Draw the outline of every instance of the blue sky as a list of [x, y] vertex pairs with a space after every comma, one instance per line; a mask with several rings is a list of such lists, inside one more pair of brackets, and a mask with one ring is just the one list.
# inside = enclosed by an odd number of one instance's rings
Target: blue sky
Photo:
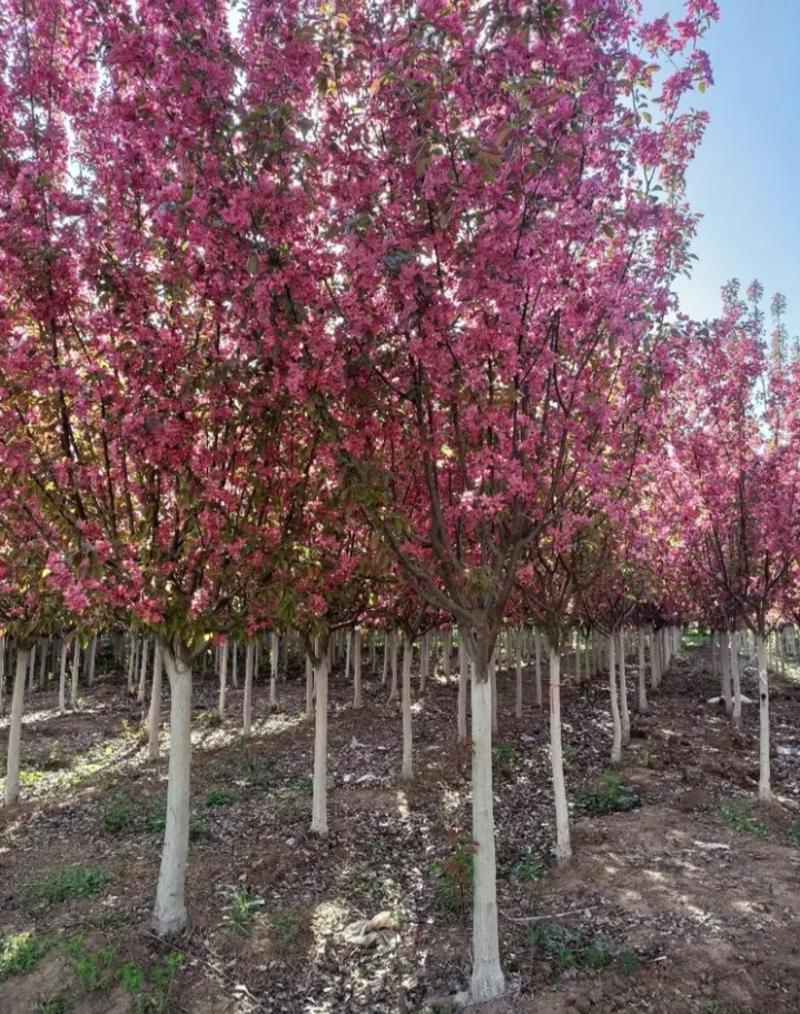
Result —
[[[693, 249], [698, 256], [692, 281], [680, 281], [678, 288], [684, 310], [697, 318], [714, 315], [719, 307], [719, 288], [732, 275], [746, 283], [756, 276], [764, 285], [768, 299], [774, 291], [784, 292], [789, 302], [787, 322], [791, 335], [800, 332], [800, 66], [797, 53], [800, 36], [800, 0], [719, 0], [721, 17], [704, 40], [714, 68], [715, 86], [697, 99], [711, 116], [705, 139], [687, 178], [691, 207], [704, 214]], [[678, 0], [644, 0], [647, 18], [682, 9]]]

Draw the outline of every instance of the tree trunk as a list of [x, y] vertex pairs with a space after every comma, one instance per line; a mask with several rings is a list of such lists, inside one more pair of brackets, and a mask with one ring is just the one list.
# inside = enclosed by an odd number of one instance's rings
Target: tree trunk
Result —
[[738, 652], [738, 635], [734, 632], [730, 636], [731, 656], [731, 670], [733, 689], [733, 706], [732, 721], [734, 726], [737, 730], [741, 730], [741, 687], [740, 670]]
[[388, 698], [388, 702], [392, 702], [396, 700], [398, 696], [398, 655], [399, 639], [396, 631], [392, 631], [390, 635], [391, 639], [390, 648], [390, 658], [391, 676], [390, 693]]
[[218, 712], [220, 720], [224, 720], [225, 714], [227, 694], [227, 679], [229, 648], [229, 643], [227, 637], [221, 646], [219, 658], [219, 683]]
[[46, 687], [46, 672], [47, 658], [49, 646], [49, 637], [40, 641], [40, 656], [39, 679], [39, 684], [40, 690], [44, 690]]
[[62, 639], [60, 655], [59, 682], [59, 711], [62, 715], [66, 709], [66, 676], [67, 660], [69, 648], [69, 641], [65, 633]]
[[498, 732], [498, 711], [497, 688], [497, 647], [492, 654], [489, 667], [491, 698], [491, 703], [492, 731], [494, 737]]
[[17, 650], [9, 729], [7, 756], [5, 796], [5, 804], [9, 805], [17, 801], [19, 793], [20, 748], [26, 674], [30, 665], [31, 649], [17, 645]]
[[35, 677], [35, 665], [37, 654], [37, 647], [35, 643], [31, 646], [28, 674], [28, 686], [31, 693], [34, 691], [35, 687], [34, 683]]
[[608, 662], [610, 703], [613, 733], [611, 756], [611, 763], [615, 765], [621, 763], [622, 751], [622, 730], [617, 689], [616, 668], [616, 655], [615, 646], [616, 636], [613, 630], [608, 639], [608, 651], [609, 657]]
[[760, 772], [759, 781], [759, 801], [768, 802], [772, 799], [770, 780], [770, 741], [769, 718], [769, 688], [766, 649], [764, 636], [759, 632], [756, 636], [756, 644], [758, 664], [759, 692], [759, 724], [760, 728], [759, 745]]
[[720, 657], [721, 687], [720, 696], [724, 704], [726, 714], [730, 716], [732, 712], [731, 681], [731, 656], [729, 632], [726, 630], [720, 631]]
[[557, 648], [549, 644], [549, 687], [550, 709], [550, 746], [551, 768], [555, 808], [557, 841], [556, 842], [556, 859], [560, 864], [571, 857], [571, 849], [568, 807], [566, 794], [563, 763], [560, 691], [561, 687], [560, 664], [560, 656]]
[[314, 685], [313, 664], [310, 655], [306, 654], [305, 664], [306, 686], [306, 694], [305, 717], [310, 719], [313, 713], [314, 707]]
[[408, 635], [404, 633], [403, 640], [402, 679], [402, 758], [401, 777], [404, 781], [413, 779], [412, 729], [411, 702], [411, 673], [413, 645]]
[[232, 656], [231, 677], [234, 689], [238, 689], [238, 645], [235, 639], [231, 641]]
[[630, 741], [630, 717], [628, 705], [625, 657], [625, 641], [623, 628], [619, 630], [619, 679], [620, 713], [623, 745], [627, 745]]
[[450, 670], [451, 638], [451, 629], [449, 625], [444, 628], [442, 636], [442, 651], [443, 669], [445, 680], [449, 682]]
[[521, 629], [517, 631], [516, 642], [516, 690], [515, 715], [518, 720], [521, 720], [523, 716], [523, 674], [522, 651], [522, 632]]
[[70, 705], [73, 710], [77, 708], [78, 694], [79, 663], [80, 661], [80, 645], [78, 636], [76, 632], [74, 639], [72, 667], [71, 676]]
[[328, 679], [330, 662], [329, 645], [318, 638], [316, 647], [317, 661], [314, 667], [314, 685], [316, 702], [313, 771], [313, 786], [311, 832], [324, 837], [328, 832], [327, 807], [327, 732], [328, 710]]
[[467, 738], [467, 705], [468, 671], [469, 660], [464, 642], [463, 631], [459, 631], [459, 675], [457, 709], [457, 732], [459, 741], [463, 743]]
[[246, 642], [245, 665], [245, 677], [243, 701], [243, 734], [247, 736], [251, 735], [253, 682], [255, 659], [255, 643], [251, 640]]
[[279, 639], [277, 632], [273, 631], [270, 635], [270, 676], [269, 699], [269, 707], [273, 710], [277, 709], [279, 705], [278, 701], [277, 686], [279, 655], [280, 646]]
[[473, 677], [471, 687], [472, 721], [472, 807], [474, 854], [473, 945], [473, 967], [471, 979], [471, 998], [473, 1002], [487, 1001], [501, 996], [505, 990], [505, 982], [500, 962], [499, 950], [492, 778], [491, 692], [487, 665], [481, 670], [477, 659], [473, 659]]
[[542, 705], [542, 676], [541, 653], [541, 643], [539, 630], [537, 628], [534, 635], [535, 637], [535, 684], [536, 706], [541, 709]]
[[382, 685], [386, 685], [388, 674], [390, 648], [391, 632], [387, 629], [384, 633], [384, 641], [383, 664], [381, 681]]
[[5, 706], [5, 666], [6, 644], [6, 638], [5, 634], [0, 633], [0, 715], [4, 714]]
[[353, 653], [353, 704], [354, 708], [361, 708], [363, 703], [362, 694], [362, 644], [361, 633], [357, 628], [352, 632], [353, 643], [352, 647]]
[[161, 641], [161, 652], [170, 683], [170, 740], [168, 776], [166, 825], [153, 920], [154, 930], [162, 938], [181, 931], [187, 924], [185, 890], [189, 843], [190, 813], [191, 723], [192, 676], [189, 652], [185, 646], [176, 640], [172, 647], [165, 641]]
[[345, 633], [346, 647], [346, 653], [344, 677], [344, 683], [348, 681], [351, 669], [352, 636], [352, 632], [348, 629]]
[[144, 703], [146, 696], [146, 686], [147, 664], [149, 660], [149, 640], [143, 637], [141, 647], [140, 670], [139, 684], [137, 696], [138, 703]]
[[638, 630], [638, 702], [637, 709], [640, 714], [645, 714], [648, 710], [646, 673], [645, 664], [645, 634], [643, 628], [639, 627]]
[[[148, 717], [148, 756], [151, 761], [159, 758], [159, 733], [161, 721], [161, 702], [163, 658], [160, 644], [157, 640], [154, 648], [153, 677], [151, 686], [150, 705]], [[227, 668], [227, 640], [223, 645], [223, 665]], [[224, 700], [222, 706], [224, 712]]]
[[95, 681], [96, 656], [98, 636], [95, 632], [91, 638], [89, 648], [87, 664], [87, 686], [93, 686]]
[[421, 636], [420, 647], [420, 694], [425, 692], [428, 673], [430, 652], [429, 631], [427, 631]]

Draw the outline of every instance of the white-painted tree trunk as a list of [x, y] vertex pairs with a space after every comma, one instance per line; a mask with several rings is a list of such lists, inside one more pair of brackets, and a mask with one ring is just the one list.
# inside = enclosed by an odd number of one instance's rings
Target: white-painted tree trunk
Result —
[[[149, 712], [148, 717], [148, 756], [151, 761], [159, 758], [159, 734], [161, 722], [161, 703], [163, 658], [160, 644], [157, 640], [154, 647], [153, 676], [151, 687]], [[227, 640], [223, 645], [222, 657], [226, 660], [222, 664], [227, 668]]]
[[732, 715], [731, 670], [731, 652], [729, 631], [724, 630], [720, 632], [720, 660], [721, 688], [720, 695], [724, 704], [725, 711], [727, 715]]
[[515, 707], [515, 717], [520, 721], [523, 716], [523, 672], [522, 649], [522, 633], [518, 630], [516, 638], [516, 684]]
[[647, 637], [648, 647], [648, 651], [650, 662], [650, 687], [653, 692], [658, 688], [658, 660], [654, 635], [652, 631], [649, 631]]
[[492, 728], [493, 735], [497, 735], [498, 731], [498, 711], [497, 688], [497, 648], [494, 649], [489, 666], [489, 674], [491, 694]]
[[384, 641], [383, 662], [381, 682], [384, 687], [387, 683], [389, 664], [389, 659], [391, 647], [391, 631], [387, 629], [384, 633]]
[[147, 666], [149, 659], [149, 638], [143, 638], [141, 648], [140, 666], [139, 683], [137, 697], [138, 703], [144, 703], [146, 696], [146, 688]]
[[310, 719], [314, 711], [314, 677], [312, 660], [310, 655], [306, 653], [305, 664], [306, 688], [306, 694], [305, 717]]
[[321, 836], [328, 834], [327, 801], [327, 733], [328, 711], [328, 679], [330, 663], [329, 646], [322, 643], [318, 637], [316, 648], [317, 659], [314, 670], [315, 698], [316, 702], [313, 771], [312, 808], [311, 832]]
[[220, 720], [224, 720], [227, 700], [227, 679], [229, 652], [229, 642], [227, 637], [223, 642], [220, 648], [219, 659], [219, 681], [218, 712]]
[[444, 628], [442, 636], [442, 651], [443, 671], [446, 680], [449, 680], [450, 674], [451, 638], [451, 628], [449, 625]]
[[93, 686], [95, 681], [96, 658], [98, 638], [96, 633], [92, 635], [89, 646], [87, 665], [87, 686]]
[[187, 923], [185, 891], [189, 844], [190, 816], [191, 726], [192, 678], [190, 655], [187, 648], [177, 641], [172, 645], [162, 640], [161, 653], [170, 683], [170, 739], [168, 773], [166, 824], [153, 920], [155, 932], [162, 938], [183, 930]]
[[459, 674], [457, 708], [457, 734], [460, 742], [465, 742], [467, 738], [467, 701], [468, 679], [468, 668], [469, 660], [464, 642], [463, 631], [459, 631]]
[[487, 1001], [501, 996], [505, 990], [505, 982], [500, 962], [499, 949], [492, 777], [491, 696], [488, 667], [481, 673], [475, 660], [471, 685], [472, 722], [472, 811], [474, 852], [473, 905], [473, 966], [471, 980], [471, 998], [473, 1002]]
[[34, 684], [35, 678], [35, 666], [37, 654], [37, 645], [34, 643], [31, 648], [28, 672], [28, 684], [29, 690], [32, 694], [35, 688]]
[[402, 678], [402, 756], [401, 777], [404, 781], [413, 779], [413, 750], [411, 704], [411, 676], [413, 645], [408, 635], [404, 632], [403, 639]]
[[59, 711], [62, 715], [66, 709], [66, 677], [67, 661], [69, 649], [69, 640], [65, 633], [62, 639], [60, 655], [59, 678], [59, 693], [58, 700]]
[[275, 710], [279, 707], [277, 687], [279, 656], [280, 644], [277, 632], [273, 631], [270, 635], [270, 676], [269, 699], [269, 708]]
[[732, 721], [734, 726], [737, 730], [741, 730], [741, 709], [742, 705], [741, 696], [741, 676], [738, 652], [738, 634], [734, 632], [730, 636], [731, 660], [731, 671], [733, 690], [733, 702]]
[[40, 646], [39, 682], [39, 688], [43, 691], [46, 687], [46, 668], [48, 652], [50, 643], [49, 638], [41, 639]]
[[428, 674], [430, 655], [430, 631], [425, 631], [421, 638], [420, 647], [420, 692], [425, 693]]
[[255, 643], [251, 640], [246, 642], [245, 657], [245, 678], [243, 700], [243, 734], [248, 737], [251, 733], [253, 680], [255, 661]]
[[30, 664], [31, 649], [23, 647], [18, 644], [15, 667], [15, 676], [12, 695], [7, 754], [5, 797], [5, 804], [9, 805], [17, 801], [19, 793], [20, 748], [26, 675]]
[[645, 633], [642, 627], [638, 627], [638, 702], [637, 709], [640, 714], [645, 714], [648, 710], [646, 672], [645, 661]]
[[352, 635], [352, 631], [348, 630], [345, 632], [346, 648], [345, 668], [344, 675], [344, 682], [346, 683], [349, 678], [351, 670]]
[[759, 693], [759, 756], [760, 764], [759, 787], [759, 801], [768, 802], [772, 797], [770, 780], [770, 740], [769, 717], [769, 686], [765, 639], [759, 632], [756, 636], [756, 647], [758, 663]]
[[572, 856], [570, 836], [569, 816], [565, 785], [562, 747], [560, 655], [558, 649], [549, 644], [550, 746], [551, 769], [556, 821], [556, 859], [561, 864]]
[[0, 715], [4, 714], [5, 708], [5, 672], [6, 638], [5, 634], [0, 633]]
[[630, 741], [630, 716], [628, 704], [625, 655], [626, 651], [625, 646], [624, 630], [621, 628], [619, 632], [619, 656], [618, 660], [619, 670], [620, 719], [621, 720], [622, 740], [623, 745], [627, 745]]
[[398, 697], [398, 667], [399, 639], [397, 631], [393, 630], [390, 634], [390, 658], [391, 680], [388, 702], [394, 702]]
[[534, 633], [535, 639], [535, 685], [536, 707], [542, 708], [542, 673], [541, 642], [540, 633], [537, 628]]
[[362, 636], [359, 629], [355, 628], [352, 635], [353, 641], [352, 652], [353, 650], [353, 704], [355, 708], [359, 708], [363, 706], [362, 683]]
[[77, 708], [78, 696], [79, 663], [80, 661], [80, 645], [77, 632], [74, 637], [73, 646], [73, 655], [71, 675], [70, 705], [73, 710]]
[[621, 763], [622, 751], [622, 729], [620, 715], [616, 674], [616, 652], [615, 647], [616, 637], [613, 630], [608, 639], [608, 663], [609, 683], [610, 705], [613, 733], [611, 755], [611, 763], [615, 765]]

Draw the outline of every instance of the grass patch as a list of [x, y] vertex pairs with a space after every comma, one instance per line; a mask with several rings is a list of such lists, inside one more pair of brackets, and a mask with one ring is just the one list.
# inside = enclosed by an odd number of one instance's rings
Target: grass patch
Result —
[[68, 944], [67, 951], [72, 959], [72, 965], [75, 976], [82, 991], [88, 993], [94, 992], [109, 984], [113, 976], [113, 967], [117, 953], [115, 948], [110, 945], [103, 946], [95, 953], [88, 951], [82, 936]]
[[772, 833], [768, 826], [750, 814], [744, 801], [739, 798], [720, 804], [720, 811], [724, 821], [729, 827], [738, 832], [762, 838], [769, 838]]
[[505, 874], [509, 879], [522, 883], [528, 883], [535, 882], [543, 878], [551, 865], [551, 857], [545, 854], [535, 852], [528, 846], [519, 859], [507, 867]]
[[23, 932], [9, 936], [0, 937], [0, 982], [12, 975], [30, 972], [36, 969], [43, 958], [54, 946], [55, 942], [51, 937], [38, 937], [30, 932]]
[[69, 1014], [72, 1010], [72, 1003], [65, 994], [61, 993], [48, 998], [41, 1000], [35, 1008], [35, 1014]]
[[49, 905], [57, 904], [71, 898], [80, 899], [88, 899], [97, 896], [111, 880], [111, 875], [101, 868], [79, 863], [48, 872], [28, 888], [26, 896], [30, 901], [45, 903]]
[[164, 958], [160, 965], [148, 973], [133, 962], [127, 961], [117, 970], [117, 977], [122, 986], [131, 996], [133, 1014], [166, 1014], [169, 1008], [169, 993], [177, 972], [186, 957], [181, 952], [173, 951]]
[[[166, 792], [152, 798], [144, 820], [145, 826], [148, 832], [156, 835], [163, 836], [166, 825], [167, 801]], [[208, 828], [203, 818], [194, 809], [190, 811], [189, 827], [189, 836], [191, 842], [207, 836]]]
[[583, 969], [589, 971], [601, 971], [613, 966], [623, 974], [631, 974], [639, 968], [639, 962], [635, 953], [629, 950], [617, 951], [611, 939], [604, 933], [591, 935], [554, 920], [543, 920], [532, 927], [529, 936], [530, 942], [538, 953], [549, 960], [559, 972], [569, 969]]
[[211, 808], [229, 806], [236, 802], [236, 795], [233, 791], [222, 789], [218, 789], [209, 791], [206, 797], [205, 804], [207, 808]]
[[291, 780], [284, 785], [273, 789], [270, 794], [270, 799], [279, 814], [283, 817], [289, 819], [297, 816], [300, 800], [312, 792], [312, 782], [310, 778], [304, 777]]
[[598, 815], [602, 815], [614, 812], [624, 812], [635, 808], [641, 804], [641, 799], [632, 787], [621, 782], [619, 775], [614, 772], [608, 771], [603, 773], [592, 783], [582, 788], [576, 793], [575, 800], [576, 804], [587, 813]]
[[247, 885], [234, 887], [230, 893], [230, 903], [224, 917], [225, 921], [230, 924], [237, 935], [244, 936], [248, 935], [259, 910], [264, 904], [263, 899], [252, 892]]
[[474, 857], [476, 846], [469, 837], [463, 834], [451, 833], [450, 838], [452, 847], [450, 853], [445, 859], [434, 861], [431, 865], [431, 871], [437, 891], [440, 907], [449, 912], [464, 912], [470, 906], [473, 891]]
[[135, 827], [137, 816], [128, 796], [122, 792], [116, 792], [108, 799], [101, 813], [101, 821], [104, 831], [109, 834], [120, 834]]
[[516, 747], [512, 743], [504, 742], [492, 746], [492, 758], [493, 772], [497, 777], [507, 779], [512, 777], [518, 765], [518, 755]]

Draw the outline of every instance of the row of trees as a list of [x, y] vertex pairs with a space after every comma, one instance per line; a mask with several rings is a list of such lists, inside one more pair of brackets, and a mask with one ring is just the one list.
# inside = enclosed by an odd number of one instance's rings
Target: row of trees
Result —
[[[694, 220], [682, 182], [706, 121], [685, 99], [711, 80], [699, 39], [717, 13], [714, 0], [688, 0], [682, 19], [645, 22], [622, 0], [574, 0], [526, 5], [425, 0], [417, 5], [251, 1], [242, 9], [193, 1], [3, 0], [0, 83], [0, 613], [17, 650], [6, 792], [19, 740], [25, 676], [36, 637], [121, 627], [156, 637], [171, 691], [167, 824], [154, 920], [163, 935], [185, 926], [193, 658], [210, 643], [245, 642], [245, 724], [258, 636], [295, 631], [311, 664], [316, 716], [314, 830], [323, 833], [329, 639], [361, 624], [397, 629], [403, 648], [401, 697], [409, 716], [411, 642], [441, 625], [456, 625], [465, 675], [459, 681], [459, 728], [466, 729], [466, 693], [470, 692], [475, 879], [472, 996], [479, 1001], [505, 988], [498, 947], [491, 761], [493, 659], [500, 630], [534, 625], [546, 639], [559, 856], [570, 854], [560, 735], [560, 650], [569, 631], [590, 629], [606, 639], [616, 761], [629, 717], [617, 633], [626, 624], [660, 631], [691, 616], [726, 633], [750, 626], [761, 655], [762, 798], [769, 797], [768, 698], [764, 637], [772, 625], [797, 616], [798, 363], [782, 330], [780, 300], [771, 348], [759, 310], [728, 288], [720, 320], [698, 326], [680, 316], [671, 285], [689, 265]], [[664, 664], [673, 640], [658, 636], [653, 667]]]

